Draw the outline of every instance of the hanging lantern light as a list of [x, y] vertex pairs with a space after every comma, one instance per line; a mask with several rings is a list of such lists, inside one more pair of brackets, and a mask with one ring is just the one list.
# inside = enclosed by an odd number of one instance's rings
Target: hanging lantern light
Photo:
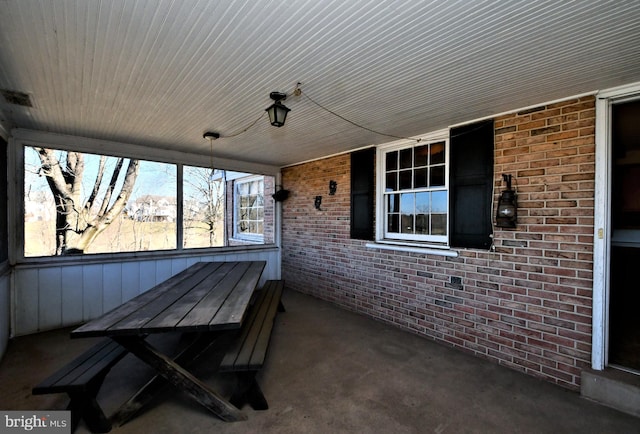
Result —
[[213, 141], [218, 139], [219, 137], [220, 139], [220, 134], [216, 132], [214, 132], [208, 131], [203, 134], [203, 138], [209, 140], [210, 144], [210, 171], [211, 169], [210, 176], [209, 175], [210, 180], [214, 180], [215, 178], [215, 171], [213, 157]]
[[286, 94], [279, 92], [271, 92], [269, 97], [276, 102], [266, 109], [269, 116], [271, 125], [278, 127], [282, 127], [285, 122], [287, 114], [290, 110], [288, 107], [285, 106], [280, 102], [286, 99]]
[[498, 227], [511, 228], [516, 228], [517, 220], [517, 199], [515, 190], [511, 190], [511, 183], [512, 175], [503, 174], [503, 179], [507, 185], [507, 189], [502, 191], [498, 204], [496, 215], [496, 224]]

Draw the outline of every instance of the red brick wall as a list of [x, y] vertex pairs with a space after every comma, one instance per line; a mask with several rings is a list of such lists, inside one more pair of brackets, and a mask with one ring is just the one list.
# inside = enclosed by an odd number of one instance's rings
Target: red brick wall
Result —
[[[579, 388], [580, 371], [590, 364], [591, 340], [592, 270], [595, 154], [595, 103], [593, 97], [586, 97], [495, 118], [495, 164], [496, 200], [502, 188], [502, 173], [512, 174], [518, 194], [518, 227], [514, 230], [494, 229], [495, 251], [460, 249], [458, 258], [366, 248], [364, 241], [349, 239], [349, 211], [350, 156], [343, 155], [283, 169], [283, 184], [293, 193], [283, 204], [283, 276], [288, 286], [510, 367], [573, 389]], [[337, 195], [328, 195], [329, 180], [338, 181]], [[321, 211], [313, 207], [316, 195], [323, 196]]]

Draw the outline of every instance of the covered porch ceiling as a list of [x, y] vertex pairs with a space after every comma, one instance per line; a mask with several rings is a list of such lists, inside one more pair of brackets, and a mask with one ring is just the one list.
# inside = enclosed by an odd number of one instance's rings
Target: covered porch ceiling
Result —
[[[201, 137], [205, 131], [216, 131], [223, 137], [214, 142], [214, 156], [280, 167], [369, 145], [420, 134], [493, 114], [640, 80], [640, 4], [636, 1], [528, 1], [310, 0], [270, 1], [154, 0], [86, 1], [4, 0], [0, 2], [0, 89], [26, 93], [33, 107], [19, 106], [0, 96], [0, 124], [6, 135], [13, 127], [101, 139], [198, 154], [209, 160], [209, 142]], [[284, 128], [270, 127], [264, 109], [272, 103], [268, 95], [274, 90], [289, 93], [285, 103], [291, 110]], [[303, 95], [292, 95], [298, 82]]]

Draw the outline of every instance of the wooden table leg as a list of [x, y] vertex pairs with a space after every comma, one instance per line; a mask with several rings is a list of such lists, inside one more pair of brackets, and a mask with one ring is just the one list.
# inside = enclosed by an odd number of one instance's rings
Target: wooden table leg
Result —
[[[153, 401], [158, 396], [166, 390], [170, 384], [165, 378], [159, 375], [156, 375], [140, 389], [115, 412], [111, 417], [111, 422], [116, 425], [122, 426], [131, 420]], [[205, 352], [215, 342], [219, 340], [219, 335], [215, 333], [200, 333], [193, 336], [193, 341], [174, 358], [174, 362], [184, 367], [187, 367]]]
[[219, 395], [208, 386], [183, 368], [169, 357], [161, 353], [141, 337], [127, 336], [116, 336], [112, 338], [137, 357], [153, 368], [160, 375], [180, 390], [186, 393], [194, 400], [225, 421], [235, 421], [246, 420], [247, 416]]

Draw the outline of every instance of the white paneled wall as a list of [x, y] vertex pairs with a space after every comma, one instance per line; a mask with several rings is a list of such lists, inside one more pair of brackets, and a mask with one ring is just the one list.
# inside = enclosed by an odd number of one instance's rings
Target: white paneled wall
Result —
[[[203, 261], [222, 261], [267, 260], [267, 265], [263, 273], [261, 284], [266, 280], [280, 278], [280, 268], [279, 251], [275, 248], [213, 254], [198, 256], [136, 260], [117, 262], [66, 265], [60, 263], [53, 265], [22, 265], [15, 268], [14, 308], [15, 312], [13, 334], [17, 336], [73, 325], [95, 318], [174, 275], [196, 262]], [[0, 278], [0, 308], [4, 308], [3, 299], [8, 297], [9, 278]], [[4, 297], [5, 285], [7, 297]], [[0, 311], [0, 320], [4, 314]]]
[[10, 305], [10, 274], [8, 270], [5, 272], [0, 272], [0, 360], [5, 352], [8, 343], [10, 332], [10, 318], [11, 314]]

